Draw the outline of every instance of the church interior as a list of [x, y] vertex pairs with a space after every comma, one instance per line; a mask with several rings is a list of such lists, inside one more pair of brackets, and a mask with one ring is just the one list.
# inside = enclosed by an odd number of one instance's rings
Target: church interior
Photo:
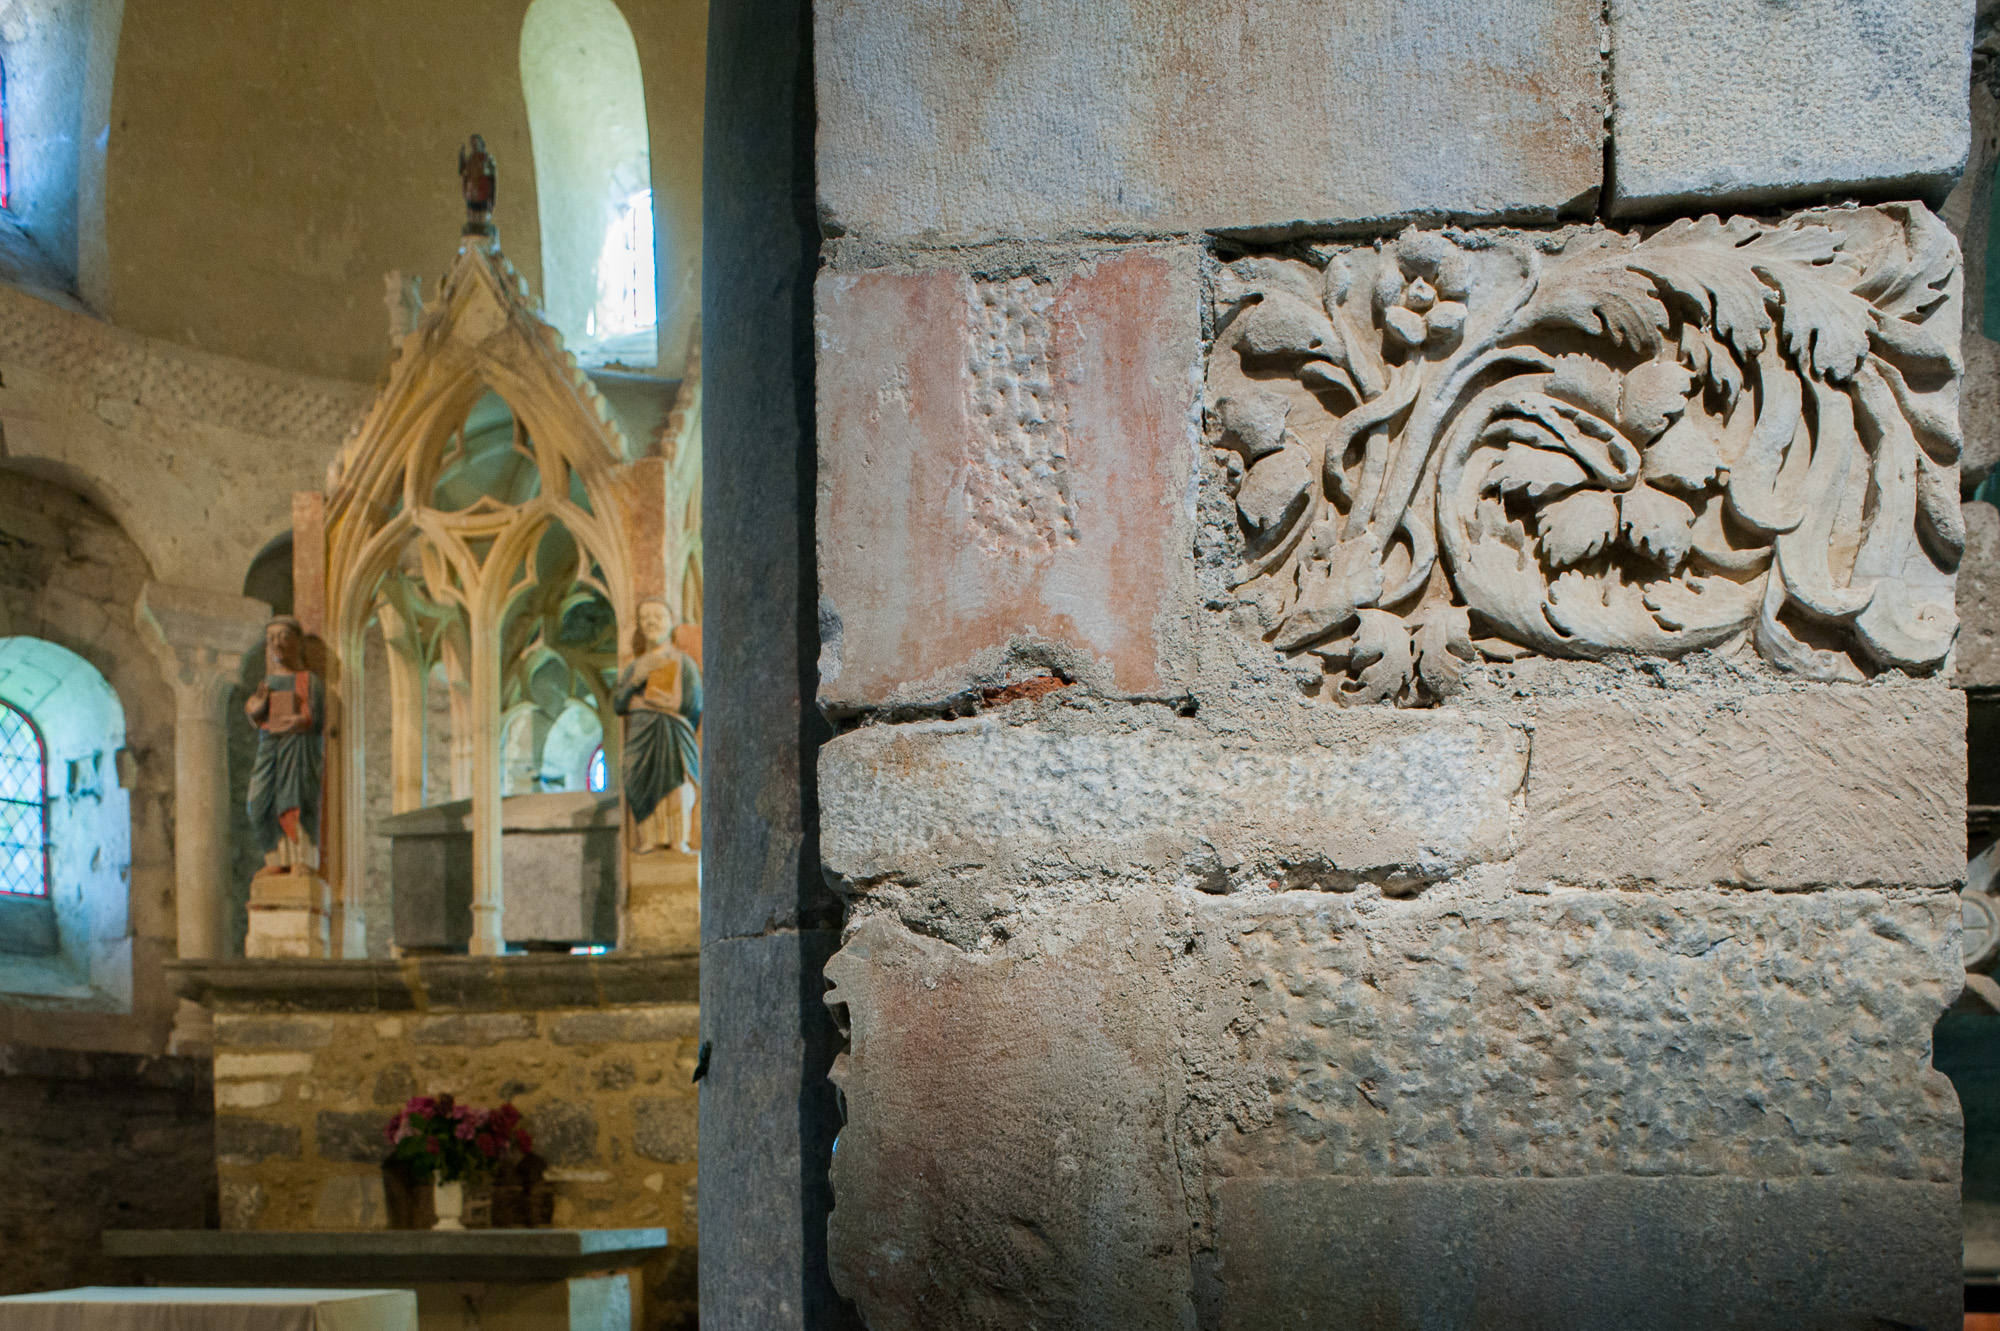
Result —
[[1225, 0], [0, 0], [0, 1331], [915, 1329], [2000, 1328], [2000, 731], [2000, 0]]

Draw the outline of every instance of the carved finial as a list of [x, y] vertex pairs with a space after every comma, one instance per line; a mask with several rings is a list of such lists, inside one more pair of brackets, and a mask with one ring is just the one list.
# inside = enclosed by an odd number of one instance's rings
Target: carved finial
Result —
[[474, 133], [467, 146], [460, 149], [458, 161], [467, 213], [464, 235], [492, 236], [495, 232], [490, 217], [495, 200], [497, 187], [495, 162], [487, 150], [482, 136]]

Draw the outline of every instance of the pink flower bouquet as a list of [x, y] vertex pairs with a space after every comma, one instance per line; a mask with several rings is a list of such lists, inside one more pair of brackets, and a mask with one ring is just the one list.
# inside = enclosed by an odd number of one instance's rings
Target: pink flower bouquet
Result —
[[488, 1177], [505, 1162], [525, 1156], [532, 1150], [532, 1138], [521, 1126], [521, 1114], [511, 1102], [490, 1110], [456, 1102], [446, 1094], [438, 1097], [418, 1096], [411, 1098], [383, 1129], [391, 1148], [389, 1162], [401, 1165], [415, 1179], [451, 1182]]

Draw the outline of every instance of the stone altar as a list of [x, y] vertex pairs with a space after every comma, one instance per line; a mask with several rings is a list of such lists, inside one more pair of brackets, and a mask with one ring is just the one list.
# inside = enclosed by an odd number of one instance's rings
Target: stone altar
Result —
[[105, 1255], [130, 1261], [156, 1283], [171, 1285], [267, 1285], [284, 1281], [324, 1288], [403, 1286], [414, 1290], [420, 1331], [631, 1331], [635, 1290], [629, 1271], [668, 1248], [668, 1231], [656, 1228], [319, 1232], [289, 1233], [199, 1230], [104, 1230]]

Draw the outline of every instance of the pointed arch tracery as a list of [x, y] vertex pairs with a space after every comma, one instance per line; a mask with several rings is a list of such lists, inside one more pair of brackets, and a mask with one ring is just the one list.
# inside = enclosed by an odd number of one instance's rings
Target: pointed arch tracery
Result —
[[[377, 619], [423, 674], [442, 661], [467, 676], [465, 720], [472, 732], [474, 951], [502, 951], [499, 833], [502, 716], [510, 695], [526, 692], [523, 664], [539, 667], [541, 656], [529, 650], [579, 595], [599, 597], [610, 607], [618, 644], [629, 638], [636, 606], [627, 499], [620, 482], [629, 448], [594, 389], [556, 333], [530, 310], [523, 286], [491, 243], [469, 238], [436, 304], [405, 343], [384, 392], [343, 454], [326, 504], [327, 634], [337, 694], [351, 705], [364, 694], [364, 635]], [[507, 447], [532, 467], [533, 484], [503, 495], [485, 493], [441, 503], [440, 488], [456, 464], [472, 457], [469, 422], [490, 394], [512, 424]], [[365, 849], [362, 726], [341, 726], [327, 786], [342, 790], [337, 813], [343, 900], [358, 900]], [[579, 663], [595, 704], [606, 694], [585, 653], [543, 641], [549, 652]], [[616, 670], [618, 646], [603, 663]]]

